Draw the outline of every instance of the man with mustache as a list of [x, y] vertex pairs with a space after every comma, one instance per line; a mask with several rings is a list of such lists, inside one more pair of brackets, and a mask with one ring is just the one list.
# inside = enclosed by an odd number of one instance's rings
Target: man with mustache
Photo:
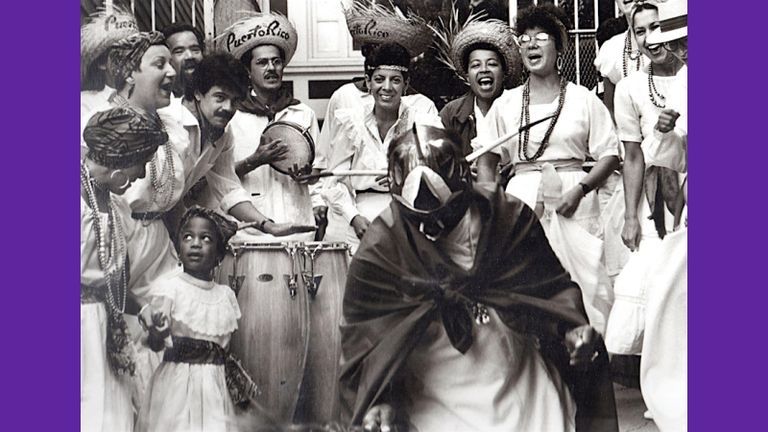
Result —
[[[179, 104], [170, 106], [164, 111], [187, 131], [189, 142], [185, 167], [185, 204], [200, 203], [228, 214], [241, 221], [264, 221], [258, 228], [275, 236], [301, 231], [310, 231], [311, 226], [299, 227], [289, 224], [276, 224], [259, 213], [251, 202], [249, 194], [243, 187], [235, 172], [234, 147], [230, 136], [226, 136], [224, 132], [235, 112], [235, 106], [246, 96], [248, 85], [248, 76], [240, 63], [229, 54], [217, 53], [206, 57], [196, 64], [195, 72], [186, 84], [186, 93]], [[177, 210], [182, 211], [184, 206], [179, 206]]]
[[[265, 13], [255, 13], [234, 23], [222, 35], [222, 47], [235, 56], [250, 73], [251, 90], [240, 104], [225, 133], [225, 137], [233, 142], [237, 176], [241, 179], [243, 187], [250, 193], [253, 204], [262, 213], [278, 222], [294, 223], [305, 225], [323, 224], [327, 209], [316, 190], [316, 186], [296, 181], [293, 176], [282, 174], [268, 165], [283, 159], [289, 154], [292, 143], [275, 140], [268, 142], [261, 136], [268, 124], [278, 121], [287, 121], [305, 129], [314, 142], [319, 131], [316, 116], [312, 109], [293, 98], [289, 89], [283, 86], [283, 70], [295, 53], [297, 45], [297, 34], [295, 28], [284, 16]], [[234, 240], [268, 241], [272, 239], [255, 230], [249, 228], [238, 232]], [[278, 240], [312, 241], [314, 236], [311, 232], [289, 237], [282, 237]]]
[[174, 95], [178, 98], [182, 98], [186, 91], [186, 87], [191, 83], [193, 74], [197, 65], [201, 62], [204, 56], [204, 40], [202, 34], [195, 28], [187, 24], [179, 24], [175, 23], [163, 29], [163, 33], [166, 39], [166, 43], [171, 53], [170, 63], [177, 72], [173, 90]]

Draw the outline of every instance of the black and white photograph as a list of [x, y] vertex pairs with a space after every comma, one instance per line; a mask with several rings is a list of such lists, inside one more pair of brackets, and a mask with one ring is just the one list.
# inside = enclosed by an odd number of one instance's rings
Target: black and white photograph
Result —
[[688, 145], [688, 0], [80, 0], [80, 424], [83, 432], [445, 432], [684, 432], [688, 430]]

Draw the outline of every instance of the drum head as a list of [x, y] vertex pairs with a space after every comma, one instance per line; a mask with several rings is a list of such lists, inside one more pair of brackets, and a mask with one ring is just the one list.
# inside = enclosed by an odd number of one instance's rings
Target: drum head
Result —
[[298, 174], [310, 174], [311, 170], [311, 165], [314, 159], [315, 153], [315, 147], [314, 142], [308, 130], [295, 123], [284, 121], [275, 121], [267, 126], [262, 134], [267, 142], [276, 139], [281, 139], [283, 145], [288, 147], [288, 151], [284, 159], [270, 164], [274, 169], [281, 173], [288, 175], [291, 169], [296, 165], [302, 171]]

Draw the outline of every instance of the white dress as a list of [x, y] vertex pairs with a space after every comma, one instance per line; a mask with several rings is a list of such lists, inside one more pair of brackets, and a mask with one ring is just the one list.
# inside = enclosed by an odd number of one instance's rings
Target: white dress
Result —
[[626, 63], [628, 75], [638, 71], [638, 63], [641, 70], [645, 65], [650, 64], [650, 60], [644, 55], [639, 53], [635, 39], [630, 32], [630, 45], [632, 53], [632, 58], [629, 57], [625, 51], [626, 40], [629, 30], [614, 36], [608, 40], [599, 48], [594, 64], [601, 76], [605, 77], [615, 85], [624, 77], [624, 64]]
[[[660, 431], [687, 431], [687, 335], [687, 226], [681, 225], [678, 230], [665, 236], [658, 251], [656, 260], [650, 265], [647, 286], [646, 324], [642, 354], [640, 377], [643, 398]], [[667, 105], [681, 114], [673, 131], [667, 132], [686, 138], [683, 145], [662, 146], [661, 139], [648, 148], [649, 158], [659, 165], [683, 172], [687, 170], [687, 72], [684, 67], [677, 75], [680, 85], [675, 87], [676, 91], [667, 96]]]
[[[518, 154], [518, 139], [514, 138], [492, 151], [500, 155], [503, 165], [511, 161], [515, 166], [515, 174], [508, 183], [506, 192], [518, 198], [533, 209], [544, 202], [542, 169], [546, 163], [554, 166], [563, 194], [572, 189], [588, 174], [581, 168], [588, 155], [597, 160], [607, 157], [617, 157], [619, 153], [619, 142], [608, 110], [594, 94], [584, 87], [568, 82], [563, 108], [551, 135], [546, 149], [536, 162], [521, 161]], [[583, 197], [571, 218], [557, 217], [551, 219], [556, 223], [565, 225], [561, 231], [565, 235], [556, 241], [551, 236], [550, 221], [547, 217], [542, 222], [549, 235], [550, 244], [566, 269], [580, 286], [591, 325], [603, 334], [613, 300], [607, 272], [601, 260], [602, 252], [600, 209], [596, 192], [592, 191]], [[494, 103], [488, 113], [486, 127], [478, 130], [488, 134], [479, 138], [477, 142], [490, 142], [519, 128], [522, 108], [522, 86], [504, 92]], [[549, 120], [530, 128], [528, 151], [529, 156], [537, 151], [550, 124]], [[554, 113], [558, 105], [557, 98], [550, 103], [529, 105], [530, 122]], [[588, 244], [569, 244], [568, 238], [588, 239]], [[582, 260], [587, 255], [595, 259]], [[573, 252], [581, 247], [583, 251]]]
[[[132, 401], [132, 394], [135, 390], [135, 383], [130, 376], [117, 376], [108, 363], [106, 347], [107, 331], [107, 310], [102, 302], [81, 302], [80, 315], [80, 406], [81, 432], [129, 432], [133, 430], [134, 418], [134, 407]], [[81, 285], [104, 287], [104, 273], [101, 269], [98, 257], [97, 241], [93, 226], [92, 210], [81, 197], [81, 236], [80, 240], [81, 260]], [[118, 197], [112, 197], [116, 212], [122, 220], [126, 239], [130, 238], [133, 230], [128, 205]], [[107, 230], [106, 236], [112, 235], [107, 229], [107, 213], [99, 213], [101, 221], [100, 226]]]
[[[234, 416], [234, 407], [226, 385], [224, 364], [193, 364], [182, 362], [163, 361], [155, 372], [146, 398], [140, 412], [137, 427], [137, 432], [229, 432], [238, 430]], [[234, 292], [227, 286], [197, 279], [177, 269], [156, 281], [153, 287], [153, 305], [164, 311], [171, 320], [171, 335], [214, 342], [226, 350], [232, 333], [237, 329], [237, 321], [241, 315]]]
[[[443, 129], [442, 122], [437, 114], [424, 114], [413, 109], [404, 103], [400, 103], [398, 119], [385, 135], [384, 140], [380, 138], [374, 112], [374, 102], [372, 98], [366, 102], [364, 109], [340, 109], [336, 111], [336, 116], [333, 124], [328, 125], [334, 146], [330, 161], [329, 169], [374, 170], [388, 170], [387, 151], [393, 139], [412, 128], [414, 122], [431, 125]], [[328, 241], [344, 241], [350, 244], [354, 253], [359, 244], [359, 240], [350, 224], [355, 216], [362, 215], [372, 222], [390, 203], [391, 199], [388, 188], [378, 184], [375, 176], [357, 176], [344, 178], [330, 177], [323, 183], [322, 196], [329, 208], [328, 217], [329, 223], [325, 238]]]
[[[445, 431], [465, 432], [524, 431], [570, 432], [575, 430], [575, 402], [556, 369], [544, 360], [537, 348], [537, 343], [533, 337], [516, 333], [503, 324], [494, 310], [489, 309], [490, 322], [483, 325], [472, 324], [474, 342], [469, 350], [463, 355], [452, 346], [441, 322], [432, 322], [425, 334], [406, 362], [408, 400], [405, 407], [412, 430], [420, 432]], [[436, 242], [455, 263], [466, 270], [471, 268], [477, 248], [482, 223], [477, 209], [471, 208], [453, 231]]]
[[[297, 183], [290, 176], [280, 173], [268, 165], [262, 165], [245, 175], [241, 180], [243, 188], [251, 195], [250, 199], [257, 210], [267, 217], [278, 223], [289, 222], [298, 224], [315, 225], [313, 207], [322, 203], [319, 196], [315, 197], [315, 187]], [[234, 159], [236, 163], [245, 159], [259, 147], [261, 134], [270, 122], [267, 117], [241, 111], [237, 111], [229, 124], [224, 138], [232, 141], [234, 149]], [[275, 115], [274, 121], [288, 121], [309, 129], [309, 133], [315, 141], [319, 129], [314, 111], [305, 104], [300, 103], [286, 107]], [[288, 241], [311, 241], [314, 237], [314, 232], [294, 234], [289, 236], [275, 237], [252, 227], [239, 231], [231, 241], [236, 242], [246, 241], [264, 243]]]
[[[649, 275], [649, 264], [657, 258], [661, 241], [655, 228], [653, 220], [648, 219], [652, 212], [642, 192], [638, 210], [641, 232], [641, 240], [639, 250], [629, 253], [627, 260], [616, 280], [614, 287], [616, 300], [610, 316], [606, 336], [606, 344], [608, 351], [617, 354], [640, 354], [642, 349], [647, 297], [646, 289], [653, 289], [644, 281]], [[652, 146], [677, 146], [679, 137], [674, 134], [662, 134], [654, 128], [661, 110], [653, 104], [648, 93], [648, 71], [642, 71], [626, 78], [617, 84], [615, 104], [615, 114], [620, 139], [625, 142], [639, 142], [643, 150], [646, 167], [657, 165], [656, 161], [650, 159], [646, 150]], [[654, 84], [659, 93], [666, 95], [673, 91], [674, 86], [679, 85], [675, 76], [663, 77], [654, 76]], [[614, 195], [616, 200], [615, 213], [610, 219], [623, 222], [624, 208], [624, 195], [622, 187], [621, 192]], [[664, 214], [666, 229], [669, 234], [673, 231], [673, 214], [665, 207]], [[621, 231], [623, 224], [617, 223], [606, 228]], [[616, 238], [620, 241], [620, 235], [612, 235]]]

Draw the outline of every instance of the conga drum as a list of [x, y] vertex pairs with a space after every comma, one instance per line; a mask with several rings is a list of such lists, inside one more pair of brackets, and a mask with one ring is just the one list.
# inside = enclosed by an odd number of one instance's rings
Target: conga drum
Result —
[[257, 401], [279, 421], [291, 422], [295, 412], [304, 374], [309, 346], [309, 324], [308, 295], [305, 289], [301, 289], [301, 275], [297, 265], [296, 255], [300, 248], [298, 243], [241, 243], [232, 245], [232, 253], [225, 258], [219, 270], [218, 281], [231, 287], [236, 291], [242, 315], [237, 330], [232, 337], [231, 348], [258, 387]]
[[341, 347], [340, 325], [342, 321], [342, 304], [350, 255], [347, 243], [308, 242], [303, 244], [297, 256], [302, 273], [302, 281], [308, 296], [310, 321], [309, 349], [299, 403], [295, 417], [297, 421], [326, 423], [339, 420], [339, 383]]

